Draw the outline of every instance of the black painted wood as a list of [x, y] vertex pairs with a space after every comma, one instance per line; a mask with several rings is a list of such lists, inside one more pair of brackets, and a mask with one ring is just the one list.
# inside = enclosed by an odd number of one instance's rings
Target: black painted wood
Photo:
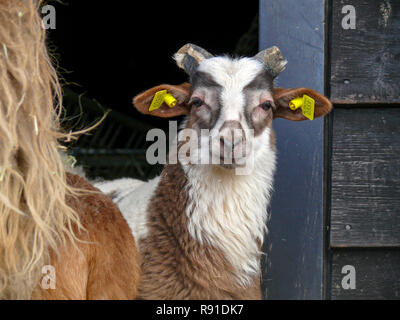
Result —
[[[355, 103], [400, 103], [400, 0], [332, 0], [332, 16], [330, 49], [331, 63], [331, 75], [330, 84], [332, 101], [336, 103], [350, 104]], [[342, 29], [342, 19], [347, 15], [342, 13], [342, 8], [349, 4], [354, 6], [356, 14], [356, 29]]]
[[[324, 221], [323, 217], [324, 131], [324, 119], [319, 118], [312, 121], [293, 122], [278, 118], [274, 123], [277, 139], [278, 160], [271, 209], [271, 216], [268, 226], [269, 232], [265, 239], [263, 249], [266, 254], [263, 271], [263, 286], [264, 296], [269, 299], [323, 299], [323, 277]], [[260, 0], [260, 50], [277, 44], [288, 63], [287, 67], [277, 79], [280, 87], [308, 87], [320, 92], [324, 92], [325, 76], [324, 72], [325, 60], [325, 31], [324, 27], [325, 13], [325, 2], [320, 0]]]
[[[332, 266], [332, 276], [331, 299], [400, 299], [400, 249], [381, 249], [377, 250], [371, 249], [339, 249], [333, 251]], [[343, 267], [349, 265], [355, 267], [355, 289], [343, 289], [342, 280], [346, 273], [342, 274]]]
[[360, 108], [344, 109], [336, 108], [334, 111], [332, 147], [332, 177], [331, 200], [331, 224], [330, 243], [332, 247], [367, 247], [400, 246], [400, 108], [381, 108]]

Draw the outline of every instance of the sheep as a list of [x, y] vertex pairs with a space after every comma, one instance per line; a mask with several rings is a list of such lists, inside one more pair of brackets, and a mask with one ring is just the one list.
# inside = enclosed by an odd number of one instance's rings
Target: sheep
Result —
[[[286, 63], [277, 47], [264, 50], [254, 57], [232, 58], [228, 56], [213, 56], [205, 50], [193, 44], [186, 44], [174, 56], [178, 66], [188, 73], [190, 82], [179, 85], [159, 85], [134, 97], [134, 105], [141, 113], [166, 118], [185, 115], [184, 129], [179, 132], [176, 153], [178, 161], [167, 163], [160, 176], [148, 182], [139, 182], [127, 191], [118, 187], [118, 182], [103, 182], [99, 188], [113, 193], [114, 199], [128, 222], [136, 240], [141, 258], [141, 279], [139, 285], [138, 297], [142, 299], [261, 299], [260, 279], [261, 275], [260, 264], [261, 248], [266, 230], [267, 210], [272, 191], [276, 160], [275, 139], [272, 126], [273, 118], [283, 118], [294, 121], [307, 120], [300, 109], [292, 110], [289, 105], [293, 99], [306, 95], [315, 100], [315, 117], [326, 115], [332, 108], [330, 101], [319, 93], [307, 88], [288, 89], [274, 88], [273, 81], [285, 67]], [[176, 105], [171, 108], [164, 103], [156, 110], [148, 111], [154, 96], [160, 90], [167, 90], [176, 100]], [[187, 139], [185, 129], [204, 139], [191, 143]], [[247, 174], [239, 174], [238, 170], [244, 167], [252, 168]], [[209, 163], [192, 161], [196, 159], [212, 159]], [[180, 152], [188, 142], [191, 147], [184, 152]], [[252, 166], [246, 166], [251, 153]]]
[[61, 102], [61, 87], [46, 48], [46, 39], [41, 17], [38, 11], [41, 1], [37, 0], [0, 0], [0, 41], [2, 45], [0, 56], [0, 252], [0, 299], [135, 299], [140, 274], [138, 253], [129, 226], [112, 200], [79, 176], [66, 171], [62, 156], [64, 147], [59, 140], [67, 141], [77, 137], [73, 133], [67, 134], [61, 130], [59, 120], [62, 105], [54, 102], [54, 95]]

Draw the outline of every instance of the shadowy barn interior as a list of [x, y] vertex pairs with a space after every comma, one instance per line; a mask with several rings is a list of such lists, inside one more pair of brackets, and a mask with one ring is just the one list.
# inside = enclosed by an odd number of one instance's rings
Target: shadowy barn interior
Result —
[[[187, 42], [198, 44], [213, 53], [227, 53], [252, 56], [260, 50], [276, 44], [289, 62], [286, 71], [279, 76], [278, 83], [284, 87], [308, 87], [324, 93], [335, 103], [335, 109], [327, 118], [293, 124], [289, 121], [277, 120], [274, 125], [277, 135], [278, 167], [264, 252], [263, 292], [266, 299], [360, 299], [365, 298], [400, 299], [400, 58], [400, 2], [393, 0], [280, 0], [263, 0], [219, 7], [206, 1], [199, 7], [172, 2], [160, 9], [151, 2], [143, 2], [140, 9], [124, 3], [116, 6], [109, 3], [66, 0], [50, 3], [56, 7], [57, 17], [56, 29], [49, 31], [49, 45], [56, 55], [63, 80], [66, 111], [65, 129], [76, 130], [94, 124], [107, 110], [111, 110], [106, 119], [99, 127], [73, 144], [72, 153], [89, 178], [112, 179], [122, 177], [148, 179], [158, 174], [162, 167], [149, 165], [146, 161], [146, 132], [153, 127], [168, 129], [168, 122], [139, 114], [132, 106], [132, 97], [145, 89], [161, 83], [180, 83], [186, 81], [186, 75], [176, 67], [172, 59], [174, 52]], [[348, 26], [351, 9], [342, 9], [348, 4], [355, 8], [355, 26]], [[355, 271], [355, 286], [346, 284], [348, 274]]]

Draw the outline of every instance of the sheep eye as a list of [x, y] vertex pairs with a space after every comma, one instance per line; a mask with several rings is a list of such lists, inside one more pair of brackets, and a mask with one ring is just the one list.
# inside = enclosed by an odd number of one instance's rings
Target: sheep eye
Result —
[[267, 101], [262, 104], [261, 105], [262, 109], [266, 111], [270, 109], [271, 109], [272, 105], [270, 101]]
[[203, 105], [203, 101], [199, 98], [194, 98], [191, 102], [190, 104], [196, 108], [197, 108]]

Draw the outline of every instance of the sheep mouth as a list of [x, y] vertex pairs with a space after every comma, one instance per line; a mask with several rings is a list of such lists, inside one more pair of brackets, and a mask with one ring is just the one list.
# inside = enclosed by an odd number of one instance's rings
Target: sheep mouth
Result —
[[237, 168], [237, 165], [235, 164], [225, 164], [221, 163], [223, 164], [219, 164], [220, 167], [228, 170], [233, 170]]
[[220, 162], [218, 165], [223, 168], [232, 170], [237, 168], [244, 167], [246, 164], [246, 158], [243, 158], [237, 159], [233, 157], [234, 158], [228, 158], [229, 162], [225, 160], [228, 160], [222, 156], [220, 158]]

